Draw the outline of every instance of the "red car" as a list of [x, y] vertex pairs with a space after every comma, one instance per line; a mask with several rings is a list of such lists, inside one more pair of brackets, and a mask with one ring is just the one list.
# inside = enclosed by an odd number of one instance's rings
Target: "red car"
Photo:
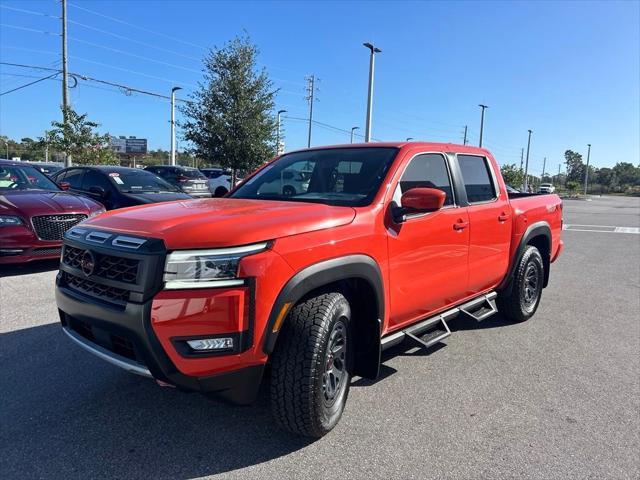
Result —
[[63, 191], [50, 179], [34, 167], [16, 162], [0, 160], [0, 264], [11, 264], [28, 262], [34, 260], [59, 258], [63, 236], [66, 231], [80, 222], [96, 214], [104, 212], [104, 208], [100, 203]]
[[[415, 142], [362, 144], [310, 149], [285, 154], [253, 174], [224, 198], [182, 201], [129, 208], [100, 215], [67, 232], [55, 293], [64, 333], [77, 344], [106, 361], [133, 372], [185, 390], [213, 393], [242, 404], [254, 400], [267, 362], [271, 364], [270, 387], [274, 417], [285, 429], [317, 438], [332, 429], [341, 417], [353, 375], [376, 379], [382, 350], [403, 341], [427, 349], [450, 335], [448, 324], [460, 315], [480, 322], [498, 311], [511, 322], [525, 321], [535, 313], [549, 279], [550, 265], [561, 253], [562, 203], [557, 195], [508, 194], [497, 163], [487, 150], [463, 145]], [[272, 186], [284, 181], [284, 172], [304, 172], [309, 179], [295, 194]]]

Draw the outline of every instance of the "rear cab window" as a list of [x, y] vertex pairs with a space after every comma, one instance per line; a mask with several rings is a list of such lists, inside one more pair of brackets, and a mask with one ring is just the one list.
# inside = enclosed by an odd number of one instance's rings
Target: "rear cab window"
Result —
[[484, 156], [457, 154], [458, 162], [464, 183], [467, 199], [470, 204], [479, 203], [490, 202], [497, 199], [497, 190], [488, 160]]

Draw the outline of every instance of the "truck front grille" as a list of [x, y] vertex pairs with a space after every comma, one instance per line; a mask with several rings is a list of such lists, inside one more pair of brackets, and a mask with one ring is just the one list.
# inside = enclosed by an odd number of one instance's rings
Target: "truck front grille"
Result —
[[[94, 254], [96, 261], [93, 274], [95, 276], [124, 283], [135, 284], [137, 280], [138, 270], [140, 261], [136, 259], [122, 257], [110, 255]], [[63, 262], [73, 268], [81, 269], [81, 259], [86, 250], [67, 245], [64, 247]]]
[[71, 228], [87, 218], [87, 215], [83, 214], [61, 214], [59, 215], [52, 215], [36, 216], [32, 217], [32, 224], [39, 239], [49, 241], [62, 240], [64, 233]]
[[129, 298], [129, 291], [124, 289], [98, 283], [89, 279], [74, 275], [64, 271], [64, 280], [67, 286], [71, 289], [84, 294], [99, 298], [105, 301], [124, 305]]

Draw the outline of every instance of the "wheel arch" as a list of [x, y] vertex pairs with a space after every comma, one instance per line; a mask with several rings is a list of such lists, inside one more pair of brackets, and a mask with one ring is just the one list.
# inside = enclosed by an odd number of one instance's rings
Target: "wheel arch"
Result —
[[282, 288], [273, 305], [268, 319], [263, 346], [264, 353], [270, 355], [276, 347], [279, 330], [273, 331], [279, 315], [286, 304], [290, 304], [287, 315], [294, 304], [318, 292], [335, 289], [347, 297], [352, 307], [352, 319], [354, 326], [356, 346], [355, 367], [354, 374], [368, 378], [376, 378], [379, 371], [381, 327], [385, 312], [384, 290], [381, 272], [377, 263], [373, 258], [366, 255], [357, 254], [345, 256], [323, 261], [309, 266], [295, 274]]
[[516, 251], [510, 263], [509, 268], [504, 280], [498, 288], [498, 290], [506, 294], [510, 294], [513, 283], [513, 275], [527, 247], [531, 245], [536, 247], [542, 256], [544, 268], [544, 279], [543, 288], [548, 285], [550, 271], [551, 242], [552, 240], [550, 227], [547, 221], [541, 221], [530, 225], [523, 235]]

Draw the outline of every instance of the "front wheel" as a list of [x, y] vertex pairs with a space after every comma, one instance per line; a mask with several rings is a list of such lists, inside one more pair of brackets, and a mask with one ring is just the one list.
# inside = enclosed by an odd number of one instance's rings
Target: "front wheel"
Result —
[[499, 311], [509, 319], [515, 322], [522, 322], [534, 315], [538, 307], [541, 297], [544, 279], [544, 264], [539, 251], [535, 246], [527, 246], [515, 270], [514, 275], [512, 288], [509, 295], [499, 294], [497, 301]]
[[271, 398], [272, 411], [277, 422], [285, 429], [301, 435], [318, 438], [332, 430], [340, 419], [348, 396], [351, 378], [353, 350], [349, 328], [351, 315], [350, 305], [344, 296], [337, 292], [329, 292], [307, 299], [294, 307], [280, 334], [277, 345], [272, 357]]

